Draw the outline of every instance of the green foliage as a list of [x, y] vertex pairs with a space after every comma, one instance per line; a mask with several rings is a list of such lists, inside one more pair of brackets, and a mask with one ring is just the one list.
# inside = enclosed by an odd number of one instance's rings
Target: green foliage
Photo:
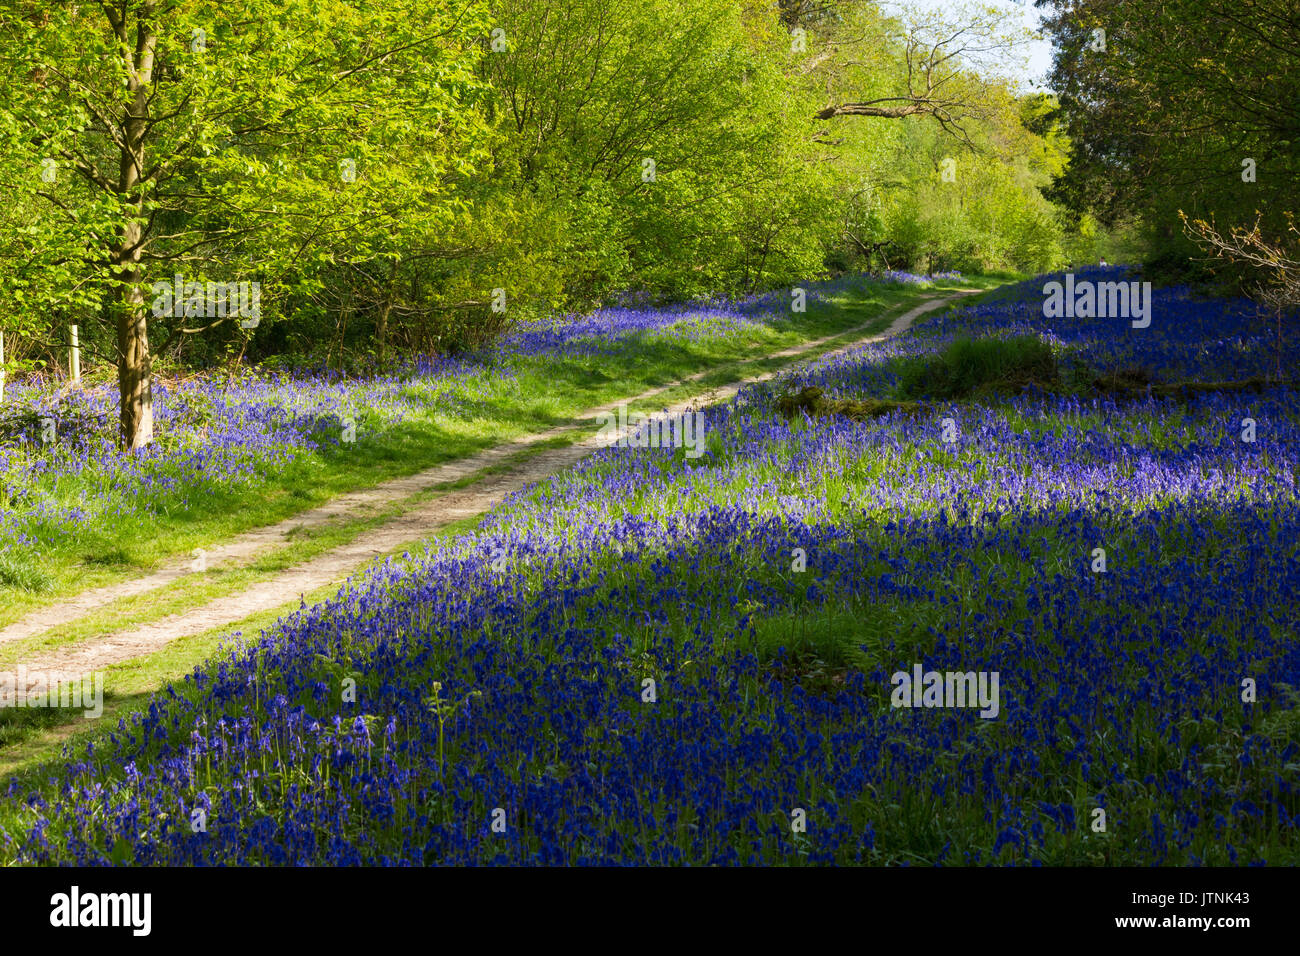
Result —
[[934, 356], [916, 357], [902, 364], [899, 373], [898, 394], [910, 398], [929, 397], [939, 399], [965, 398], [986, 391], [1015, 391], [1030, 385], [1047, 386], [1059, 382], [1059, 371], [1051, 346], [1035, 335], [1023, 335], [1006, 338], [958, 338]]
[[926, 115], [916, 76], [917, 60], [930, 48], [925, 41], [976, 31], [999, 33], [1004, 26], [992, 12], [945, 30], [942, 15], [922, 29], [882, 17], [875, 5], [865, 4], [844, 13], [844, 20], [818, 29], [829, 49], [817, 52], [818, 67], [809, 74], [824, 88], [819, 95], [840, 101], [917, 106], [920, 113], [896, 119], [837, 117], [827, 121], [839, 145], [825, 160], [839, 179], [842, 233], [830, 251], [830, 260], [841, 268], [878, 268], [981, 273], [990, 270], [1045, 271], [1065, 263], [1059, 213], [1041, 193], [1065, 166], [1068, 143], [1061, 128], [1049, 120], [1056, 102], [1044, 94], [1018, 95], [1004, 82], [956, 65], [956, 57], [935, 77], [962, 115], [956, 126], [951, 111], [942, 123]]
[[[828, 218], [819, 170], [809, 164], [812, 104], [797, 96], [785, 71], [788, 41], [771, 30], [772, 22], [727, 0], [687, 0], [670, 7], [631, 0], [578, 0], [561, 5], [545, 0], [508, 0], [499, 10], [511, 41], [509, 51], [488, 56], [483, 64], [495, 90], [504, 138], [498, 170], [502, 191], [551, 208], [562, 254], [549, 258], [561, 293], [553, 303], [581, 307], [629, 286], [672, 299], [761, 288], [806, 277], [820, 271]], [[543, 59], [530, 52], [540, 48], [551, 52]]]
[[1061, 232], [1056, 212], [1041, 194], [1059, 160], [1042, 142], [1019, 125], [1016, 100], [1004, 93], [995, 98], [999, 112], [986, 129], [976, 131], [984, 151], [977, 153], [964, 152], [935, 126], [913, 123], [904, 130], [905, 149], [898, 159], [907, 185], [891, 192], [880, 204], [881, 225], [900, 253], [898, 264], [928, 271], [955, 270], [978, 273], [988, 269], [1007, 268], [1037, 272], [1046, 271], [1062, 263]]
[[[199, 328], [221, 353], [246, 345], [248, 335], [233, 320], [159, 314], [151, 286], [179, 274], [187, 281], [260, 282], [266, 330], [291, 314], [295, 298], [321, 292], [339, 267], [382, 266], [465, 217], [468, 207], [458, 180], [475, 174], [485, 162], [489, 128], [480, 107], [487, 90], [475, 73], [488, 20], [485, 3], [447, 5], [439, 0], [398, 0], [380, 5], [356, 5], [333, 0], [197, 0], [163, 6], [134, 0], [114, 5], [48, 5], [20, 0], [0, 14], [0, 61], [9, 75], [28, 78], [0, 92], [0, 133], [11, 159], [0, 178], [16, 182], [32, 224], [18, 251], [36, 250], [49, 262], [0, 269], [6, 289], [41, 288], [40, 308], [87, 311], [84, 345], [102, 354], [115, 352], [117, 317], [126, 309], [147, 319], [155, 350]], [[135, 354], [122, 356], [147, 382], [148, 366], [143, 328], [134, 329]]]
[[[0, 13], [0, 66], [23, 81], [0, 90], [0, 282], [8, 306], [0, 317], [9, 371], [66, 364], [66, 323], [79, 322], [86, 368], [117, 357], [116, 320], [123, 308], [150, 311], [152, 282], [171, 279], [261, 282], [263, 316], [255, 331], [205, 317], [147, 315], [151, 351], [188, 367], [303, 358], [345, 369], [385, 363], [391, 351], [448, 352], [489, 343], [518, 318], [558, 310], [587, 311], [629, 290], [673, 300], [766, 290], [831, 272], [873, 269], [1041, 270], [1065, 263], [1070, 223], [1040, 193], [1063, 168], [1067, 141], [1049, 96], [1020, 96], [955, 58], [944, 85], [975, 105], [958, 131], [924, 116], [816, 118], [827, 102], [900, 96], [908, 87], [908, 33], [873, 2], [809, 9], [715, 0], [400, 0], [378, 5], [332, 0], [192, 0], [160, 6], [129, 0], [115, 7], [17, 0]], [[140, 34], [154, 46], [149, 77], [120, 37]], [[138, 227], [138, 263], [122, 236]], [[958, 163], [951, 183], [938, 174], [948, 158]], [[508, 312], [487, 308], [500, 289]]]
[[[1300, 25], [1296, 4], [1273, 0], [1075, 0], [1052, 11], [1045, 24], [1057, 51], [1051, 85], [1060, 92], [1061, 120], [1073, 143], [1070, 166], [1051, 192], [1077, 215], [1089, 213], [1106, 229], [1141, 233], [1140, 251], [1152, 277], [1208, 278], [1207, 252], [1182, 231], [1179, 215], [1216, 223], [1221, 230], [1251, 226], [1259, 213], [1265, 238], [1284, 236], [1291, 215], [1297, 211], [1294, 183], [1300, 171], [1300, 130], [1295, 103], [1300, 99], [1300, 52], [1294, 41]], [[1215, 263], [1214, 271], [1235, 286], [1255, 276], [1240, 264]]]

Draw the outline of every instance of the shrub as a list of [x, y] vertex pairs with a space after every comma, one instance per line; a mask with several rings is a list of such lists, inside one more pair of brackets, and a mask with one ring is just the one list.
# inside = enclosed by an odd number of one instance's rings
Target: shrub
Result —
[[995, 391], [1019, 391], [1028, 385], [1049, 386], [1059, 382], [1059, 371], [1051, 345], [1034, 335], [1023, 335], [1006, 338], [958, 338], [936, 355], [915, 358], [903, 364], [899, 372], [898, 394], [904, 398], [925, 397], [943, 399], [968, 397], [978, 392]]

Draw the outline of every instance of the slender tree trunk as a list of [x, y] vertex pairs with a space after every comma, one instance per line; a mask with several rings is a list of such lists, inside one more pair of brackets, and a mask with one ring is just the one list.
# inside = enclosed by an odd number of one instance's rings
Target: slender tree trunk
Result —
[[388, 319], [392, 303], [392, 295], [388, 294], [385, 298], [380, 308], [376, 323], [376, 342], [378, 363], [381, 369], [385, 364], [386, 356], [386, 346]]
[[[141, 224], [144, 198], [145, 140], [149, 126], [149, 99], [156, 42], [153, 2], [146, 2], [137, 16], [134, 56], [125, 45], [126, 87], [132, 98], [126, 103], [121, 130], [117, 192], [124, 202], [126, 219], [118, 231], [111, 256], [117, 283], [109, 298], [117, 333], [120, 416], [119, 442], [122, 448], [136, 450], [149, 444], [153, 437], [152, 380], [141, 263], [145, 228]], [[108, 14], [118, 36], [126, 45], [129, 35], [125, 21]]]
[[766, 261], [769, 255], [771, 242], [774, 237], [774, 233], [769, 231], [764, 240], [761, 255], [756, 270], [754, 278], [754, 289], [762, 282], [762, 275], [766, 266]]
[[[148, 341], [146, 308], [140, 283], [141, 275], [138, 266], [122, 271], [121, 283], [114, 292], [112, 305], [116, 322], [118, 353], [118, 379], [120, 395], [120, 423], [119, 440], [122, 448], [134, 450], [148, 445], [153, 439], [153, 424], [151, 358]], [[139, 229], [133, 224], [123, 231], [127, 237]]]
[[246, 352], [247, 345], [250, 340], [248, 337], [242, 337], [241, 346], [239, 352], [233, 356], [227, 371], [227, 378], [228, 386], [233, 385], [236, 374], [242, 363], [243, 358]]
[[[344, 369], [344, 346], [346, 333], [352, 311], [352, 295], [351, 286], [349, 286], [342, 309], [338, 326], [338, 351], [337, 368], [341, 373]], [[329, 358], [327, 354], [327, 368], [329, 364]]]
[[389, 315], [396, 297], [396, 291], [398, 271], [398, 262], [395, 257], [391, 264], [390, 274], [384, 298], [378, 315], [376, 327], [377, 352], [379, 364], [382, 369], [385, 365]]
[[77, 384], [80, 380], [80, 355], [79, 328], [77, 324], [73, 323], [69, 325], [69, 376], [71, 381]]

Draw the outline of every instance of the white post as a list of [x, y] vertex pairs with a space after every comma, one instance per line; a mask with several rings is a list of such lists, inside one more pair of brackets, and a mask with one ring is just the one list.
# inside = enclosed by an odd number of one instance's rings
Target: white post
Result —
[[80, 355], [78, 327], [75, 323], [69, 326], [70, 332], [70, 374], [73, 382], [79, 382], [80, 378]]

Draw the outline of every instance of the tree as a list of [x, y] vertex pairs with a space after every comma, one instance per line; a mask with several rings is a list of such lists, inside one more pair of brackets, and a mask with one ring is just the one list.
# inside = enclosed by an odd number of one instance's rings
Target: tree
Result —
[[[989, 72], [1024, 40], [1023, 32], [1010, 27], [1010, 18], [992, 8], [958, 10], [948, 15], [933, 12], [917, 15], [904, 24], [876, 19], [873, 11], [861, 12], [849, 28], [835, 28], [822, 39], [824, 50], [813, 64], [825, 79], [832, 102], [815, 113], [817, 119], [851, 116], [897, 119], [920, 115], [933, 119], [944, 132], [974, 150], [969, 130], [971, 122], [990, 117], [986, 94], [989, 87], [974, 71]], [[837, 88], [860, 62], [860, 49], [868, 44], [896, 49], [902, 62], [890, 90], [843, 102]]]
[[[366, 237], [416, 210], [447, 208], [453, 176], [471, 173], [482, 158], [484, 87], [474, 73], [489, 26], [486, 7], [475, 0], [390, 0], [380, 5], [331, 0], [81, 0], [51, 7], [38, 0], [15, 0], [0, 16], [0, 66], [19, 80], [0, 93], [0, 124], [28, 129], [23, 154], [30, 159], [41, 155], [76, 173], [78, 188], [63, 195], [41, 191], [40, 221], [77, 233], [93, 286], [101, 290], [100, 317], [115, 330], [122, 447], [141, 448], [153, 439], [150, 310], [145, 291], [178, 268], [200, 283], [217, 269], [223, 282], [258, 276], [270, 284], [310, 273], [334, 256], [342, 236], [366, 249]], [[154, 316], [169, 336], [192, 334], [222, 322], [191, 324], [183, 313]]]
[[497, 155], [502, 188], [535, 204], [539, 222], [554, 223], [561, 237], [555, 267], [564, 272], [564, 289], [582, 306], [630, 281], [659, 295], [675, 297], [741, 289], [792, 278], [791, 270], [820, 267], [821, 236], [801, 211], [822, 174], [810, 163], [811, 103], [786, 72], [792, 60], [789, 37], [779, 25], [777, 11], [720, 0], [682, 0], [669, 5], [630, 0], [506, 0], [498, 7], [509, 50], [484, 59], [485, 73], [495, 90], [506, 141]]
[[1231, 221], [1243, 227], [1257, 208], [1264, 211], [1258, 224], [1266, 241], [1276, 242], [1288, 229], [1287, 213], [1295, 211], [1294, 185], [1300, 160], [1300, 3], [1295, 0], [1071, 0], [1050, 4], [1038, 2], [1052, 11], [1043, 21], [1057, 48], [1051, 84], [1058, 91], [1066, 127], [1073, 146], [1070, 168], [1052, 194], [1080, 213], [1091, 212], [1106, 225], [1142, 217], [1155, 243], [1154, 261], [1181, 272], [1198, 251], [1194, 238], [1178, 227], [1180, 210], [1193, 219]]

